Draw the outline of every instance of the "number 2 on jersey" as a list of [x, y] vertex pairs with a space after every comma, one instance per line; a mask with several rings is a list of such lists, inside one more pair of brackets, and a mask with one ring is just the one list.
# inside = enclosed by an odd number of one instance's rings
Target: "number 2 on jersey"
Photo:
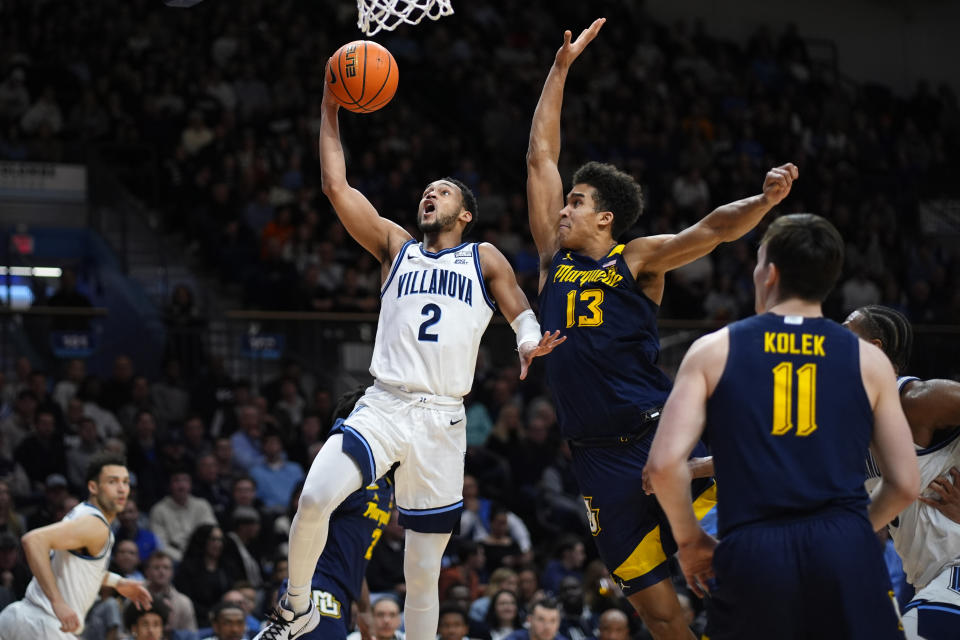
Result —
[[420, 325], [418, 339], [422, 341], [438, 342], [438, 334], [426, 332], [428, 328], [439, 322], [441, 315], [441, 310], [438, 305], [431, 303], [426, 305], [422, 308], [421, 315], [426, 316], [431, 316]]
[[[604, 298], [604, 293], [602, 289], [586, 289], [581, 291], [576, 289], [572, 289], [567, 293], [566, 329], [576, 326], [585, 327], [600, 326], [603, 322], [603, 314], [600, 306]], [[576, 304], [578, 297], [578, 293], [581, 301], [587, 302], [587, 310], [591, 315], [576, 315]]]
[[[782, 362], [772, 369], [774, 378], [773, 393], [773, 425], [772, 434], [776, 436], [785, 435], [793, 429], [792, 417], [793, 387], [793, 362]], [[816, 404], [816, 364], [808, 363], [797, 369], [797, 388], [796, 392], [797, 402], [797, 436], [808, 436], [817, 429], [815, 412]]]

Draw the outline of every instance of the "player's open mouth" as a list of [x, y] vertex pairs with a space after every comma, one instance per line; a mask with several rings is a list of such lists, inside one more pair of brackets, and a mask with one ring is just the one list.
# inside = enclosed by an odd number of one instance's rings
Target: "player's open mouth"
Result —
[[428, 202], [424, 204], [424, 213], [433, 213], [435, 210], [435, 204], [431, 202]]

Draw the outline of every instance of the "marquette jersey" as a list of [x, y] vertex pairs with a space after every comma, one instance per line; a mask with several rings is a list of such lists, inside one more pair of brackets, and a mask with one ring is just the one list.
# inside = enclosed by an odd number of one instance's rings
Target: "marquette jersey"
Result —
[[462, 397], [471, 391], [480, 340], [493, 314], [494, 304], [486, 289], [481, 271], [478, 243], [464, 244], [435, 253], [427, 252], [422, 245], [410, 240], [398, 252], [381, 294], [381, 308], [370, 372], [378, 380], [408, 392], [425, 392], [438, 396]]
[[326, 589], [330, 579], [340, 585], [354, 602], [359, 598], [365, 572], [373, 551], [389, 521], [394, 502], [393, 472], [390, 472], [379, 480], [351, 494], [334, 512], [331, 518], [327, 543], [315, 569], [312, 589]]
[[[960, 526], [936, 509], [919, 501], [913, 501], [889, 527], [896, 551], [902, 560], [907, 579], [917, 591], [922, 589], [948, 566], [960, 564]], [[950, 482], [949, 469], [960, 464], [960, 424], [947, 437], [936, 444], [926, 448], [915, 445], [921, 478], [921, 487], [926, 488], [936, 477], [943, 476]], [[867, 466], [868, 478], [867, 485], [871, 490], [880, 477], [879, 469], [871, 456]], [[901, 392], [908, 383], [919, 379], [914, 377], [901, 377], [898, 381], [898, 387]], [[938, 497], [934, 492], [925, 493], [926, 497]]]
[[606, 257], [598, 261], [563, 249], [555, 254], [540, 296], [540, 323], [543, 330], [560, 330], [567, 338], [566, 343], [544, 359], [548, 384], [553, 391], [558, 413], [558, 421], [565, 438], [580, 438], [627, 434], [641, 427], [643, 411], [663, 405], [671, 389], [671, 380], [655, 365], [660, 355], [656, 316], [658, 308], [638, 287], [622, 254], [625, 245], [616, 245]]
[[[79, 617], [81, 628], [75, 631], [78, 635], [82, 630], [84, 618], [98, 596], [102, 582], [108, 570], [114, 540], [114, 536], [104, 515], [97, 507], [85, 502], [77, 505], [62, 520], [67, 521], [86, 516], [94, 516], [102, 520], [109, 532], [107, 542], [102, 550], [55, 550], [51, 552], [51, 563], [57, 586], [65, 601]], [[56, 617], [50, 601], [34, 577], [27, 586], [25, 600]], [[96, 556], [85, 555], [85, 552], [99, 552]]]
[[718, 528], [721, 538], [735, 528], [755, 521], [805, 515], [830, 507], [847, 508], [866, 516], [867, 494], [864, 488], [863, 464], [873, 432], [873, 413], [861, 377], [858, 337], [829, 319], [776, 315], [767, 313], [729, 325], [729, 353], [724, 371], [708, 403], [706, 437], [714, 455], [718, 492]]

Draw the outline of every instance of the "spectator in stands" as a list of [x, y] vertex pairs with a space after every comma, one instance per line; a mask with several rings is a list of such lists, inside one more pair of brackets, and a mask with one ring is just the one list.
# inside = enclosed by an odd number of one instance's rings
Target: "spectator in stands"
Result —
[[206, 500], [190, 495], [192, 481], [190, 475], [185, 469], [176, 470], [170, 475], [169, 486], [169, 495], [160, 500], [150, 511], [150, 528], [156, 535], [163, 549], [177, 562], [183, 557], [189, 539], [192, 540], [192, 532], [201, 525], [216, 525], [216, 519], [211, 506]]
[[136, 500], [130, 497], [117, 517], [118, 524], [115, 537], [117, 542], [125, 540], [133, 541], [137, 547], [140, 561], [144, 562], [160, 547], [160, 543], [156, 535], [149, 529], [140, 526], [140, 512]]
[[[401, 610], [398, 600], [391, 596], [384, 596], [372, 603], [373, 627], [373, 637], [377, 640], [404, 640], [404, 634], [399, 629], [402, 623]], [[356, 630], [347, 636], [347, 640], [362, 640], [360, 632]]]
[[280, 385], [280, 397], [274, 406], [274, 415], [286, 434], [292, 434], [294, 428], [302, 422], [307, 405], [306, 401], [299, 393], [296, 380], [286, 377]]
[[207, 324], [196, 305], [193, 290], [185, 284], [177, 284], [172, 291], [170, 302], [164, 310], [164, 321], [167, 331], [167, 342], [165, 348], [166, 362], [175, 361], [179, 363], [189, 376], [196, 376], [206, 359], [202, 338], [202, 333]]
[[312, 459], [309, 455], [310, 446], [323, 444], [325, 432], [324, 422], [316, 411], [310, 410], [304, 413], [302, 421], [296, 429], [296, 437], [288, 448], [289, 460], [298, 464], [307, 470]]
[[262, 505], [257, 497], [257, 486], [255, 481], [249, 476], [239, 476], [234, 479], [231, 494], [232, 499], [229, 509], [231, 512], [238, 507], [249, 507], [254, 509], [262, 514]]
[[65, 377], [55, 384], [52, 396], [54, 401], [58, 403], [64, 413], [68, 411], [68, 402], [76, 396], [79, 391], [81, 385], [87, 374], [85, 361], [83, 359], [75, 358], [67, 361], [65, 368]]
[[132, 378], [129, 399], [115, 412], [119, 421], [127, 433], [133, 432], [136, 418], [142, 412], [149, 412], [153, 417], [161, 433], [165, 431], [166, 425], [158, 419], [158, 413], [151, 394], [151, 386], [147, 377], [142, 375], [136, 375]]
[[509, 511], [501, 505], [496, 505], [491, 508], [490, 515], [490, 525], [488, 533], [480, 542], [484, 549], [486, 558], [486, 574], [489, 575], [499, 567], [518, 568], [533, 561], [533, 556], [529, 541], [529, 533], [525, 543], [526, 551], [521, 547], [520, 540], [514, 536], [509, 527]]
[[53, 87], [48, 85], [44, 87], [39, 98], [33, 104], [22, 116], [20, 122], [21, 129], [28, 135], [34, 135], [45, 129], [54, 135], [61, 130], [63, 123], [62, 113], [56, 100]]
[[559, 542], [556, 549], [557, 557], [548, 563], [540, 579], [540, 586], [549, 593], [554, 594], [559, 592], [560, 583], [564, 577], [574, 577], [581, 581], [583, 577], [582, 568], [586, 557], [584, 544], [580, 539], [574, 536], [564, 536]]
[[461, 584], [469, 588], [469, 600], [473, 601], [482, 595], [480, 576], [479, 572], [484, 570], [485, 560], [483, 547], [473, 540], [461, 538], [457, 545], [457, 563], [446, 568], [441, 571], [439, 580], [438, 593], [444, 595], [453, 584]]
[[53, 414], [47, 411], [37, 411], [32, 433], [23, 439], [17, 447], [14, 453], [14, 460], [20, 464], [35, 487], [41, 487], [50, 474], [58, 474], [66, 468], [66, 454], [61, 435], [57, 435], [55, 420]]
[[3, 456], [12, 459], [14, 452], [24, 438], [31, 433], [35, 419], [37, 406], [37, 397], [30, 389], [23, 389], [17, 393], [13, 414], [9, 415], [0, 422], [0, 436], [2, 436]]
[[263, 431], [263, 426], [258, 408], [252, 403], [241, 407], [239, 411], [239, 430], [229, 438], [233, 454], [233, 460], [241, 469], [250, 470], [264, 459], [261, 444], [261, 438]]
[[559, 588], [558, 599], [561, 605], [561, 616], [560, 633], [570, 640], [587, 640], [594, 636], [596, 624], [593, 613], [585, 603], [583, 586], [578, 578], [571, 576], [567, 576], [561, 580]]
[[64, 424], [63, 413], [59, 404], [55, 402], [49, 391], [48, 380], [45, 372], [36, 369], [30, 372], [29, 381], [29, 387], [34, 393], [37, 399], [37, 413], [44, 411], [53, 415], [58, 431], [62, 433]]
[[517, 588], [518, 605], [522, 616], [532, 609], [532, 603], [536, 600], [543, 597], [544, 593], [539, 587], [539, 579], [537, 571], [531, 564], [520, 569], [518, 573]]
[[538, 520], [550, 530], [587, 533], [589, 529], [587, 514], [577, 481], [572, 472], [570, 447], [568, 441], [562, 441], [559, 446], [559, 451], [553, 463], [545, 469], [540, 481], [540, 498], [537, 512]]
[[146, 587], [152, 594], [155, 608], [160, 601], [169, 611], [166, 628], [176, 631], [197, 631], [197, 623], [193, 604], [190, 599], [173, 586], [173, 561], [169, 555], [162, 551], [154, 551], [146, 561], [145, 566]]
[[438, 625], [438, 633], [437, 640], [468, 640], [467, 635], [469, 631], [469, 621], [465, 610], [455, 604], [446, 604], [440, 607]]
[[219, 522], [223, 520], [231, 501], [230, 487], [231, 479], [220, 474], [217, 458], [210, 452], [201, 456], [196, 460], [194, 478], [192, 485], [192, 494], [205, 500], [212, 506], [215, 514]]
[[560, 619], [560, 612], [558, 603], [552, 598], [546, 598], [536, 602], [528, 618], [528, 628], [515, 631], [504, 639], [506, 640], [567, 640], [559, 633]]
[[597, 640], [629, 640], [629, 620], [626, 614], [619, 609], [614, 608], [606, 610], [600, 617], [597, 636]]
[[305, 477], [303, 469], [299, 464], [286, 460], [281, 433], [276, 430], [269, 430], [264, 433], [262, 440], [263, 461], [251, 468], [250, 474], [258, 486], [257, 496], [262, 502], [266, 510], [275, 514], [284, 512], [289, 502], [290, 497], [294, 489]]
[[[77, 279], [76, 274], [71, 268], [64, 268], [61, 273], [59, 289], [46, 301], [46, 306], [54, 307], [84, 309], [90, 309], [93, 305], [89, 297], [77, 290]], [[58, 331], [87, 331], [90, 327], [90, 316], [80, 315], [58, 315], [53, 317], [51, 324], [52, 329]]]
[[124, 625], [130, 632], [134, 640], [164, 640], [165, 634], [170, 615], [168, 608], [164, 603], [155, 600], [152, 604], [150, 609], [144, 609], [131, 602], [126, 605], [123, 614]]
[[518, 581], [516, 572], [507, 568], [499, 568], [492, 572], [483, 597], [477, 599], [471, 604], [468, 612], [470, 619], [481, 623], [485, 618], [489, 609], [493, 594], [501, 590], [506, 590], [516, 594], [518, 587]]
[[231, 587], [231, 580], [227, 569], [223, 566], [222, 559], [225, 539], [222, 531], [218, 526], [211, 524], [202, 524], [191, 533], [182, 562], [178, 565], [173, 583], [180, 592], [187, 596], [193, 603], [198, 621], [210, 619], [209, 615], [211, 610]]
[[213, 634], [203, 640], [241, 640], [245, 639], [246, 628], [245, 613], [241, 605], [233, 601], [222, 601], [215, 605], [210, 612], [210, 618]]
[[484, 621], [488, 631], [490, 640], [501, 640], [523, 627], [523, 622], [517, 594], [509, 590], [501, 589], [492, 596]]
[[99, 435], [102, 440], [121, 436], [123, 429], [112, 412], [100, 406], [99, 399], [101, 392], [101, 383], [96, 376], [88, 375], [80, 385], [76, 396], [83, 404], [83, 414], [92, 418], [96, 421]]
[[131, 400], [131, 394], [134, 372], [132, 360], [128, 356], [120, 354], [114, 360], [112, 374], [101, 386], [101, 391], [99, 401], [100, 406], [114, 413]]
[[222, 598], [222, 602], [228, 602], [237, 605], [243, 610], [245, 615], [246, 637], [254, 637], [259, 630], [261, 625], [260, 622], [252, 613], [255, 607], [255, 602], [256, 590], [249, 586], [243, 586], [247, 583], [240, 582], [235, 588], [225, 593]]
[[76, 492], [85, 489], [85, 480], [86, 468], [90, 458], [101, 450], [102, 444], [98, 436], [96, 423], [92, 418], [84, 417], [79, 422], [77, 434], [77, 442], [66, 450], [66, 475], [70, 485]]
[[28, 530], [48, 525], [58, 521], [63, 516], [57, 517], [63, 511], [64, 503], [70, 496], [66, 479], [62, 474], [51, 474], [46, 479], [43, 486], [43, 502], [29, 515], [27, 520]]
[[0, 87], [0, 123], [18, 122], [30, 106], [30, 96], [25, 84], [25, 73], [22, 67], [18, 66], [13, 68]]
[[113, 552], [113, 557], [111, 565], [111, 570], [125, 578], [141, 582], [144, 581], [144, 577], [139, 568], [140, 564], [139, 550], [135, 542], [131, 540], [121, 540], [114, 545]]
[[9, 533], [19, 539], [26, 531], [26, 520], [24, 516], [15, 509], [12, 493], [8, 481], [0, 478], [0, 534]]
[[15, 535], [7, 531], [0, 533], [0, 610], [12, 602], [23, 598], [28, 584], [31, 579], [32, 575], [21, 554], [18, 539]]
[[157, 437], [157, 426], [152, 414], [147, 411], [141, 411], [135, 418], [133, 435], [130, 439], [128, 461], [130, 468], [135, 470], [136, 476], [138, 500], [143, 508], [150, 508], [164, 495], [168, 477], [163, 465], [162, 453], [159, 441]]
[[258, 589], [262, 587], [263, 581], [261, 570], [258, 559], [262, 553], [258, 543], [261, 525], [260, 515], [255, 508], [247, 506], [241, 506], [234, 509], [230, 517], [231, 527], [226, 536], [222, 563], [234, 583], [239, 582], [250, 584], [253, 588]]

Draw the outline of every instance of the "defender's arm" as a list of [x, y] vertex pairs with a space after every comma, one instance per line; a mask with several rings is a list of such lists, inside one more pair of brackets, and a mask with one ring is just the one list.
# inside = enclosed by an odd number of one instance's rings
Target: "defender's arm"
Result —
[[772, 169], [767, 173], [761, 194], [733, 202], [719, 207], [692, 226], [674, 235], [663, 235], [638, 238], [628, 243], [624, 251], [624, 256], [634, 273], [659, 275], [687, 264], [709, 253], [721, 243], [736, 240], [758, 224], [765, 214], [782, 201], [789, 193], [793, 182], [799, 176], [796, 165], [789, 163]]
[[541, 264], [541, 287], [545, 271], [551, 257], [557, 250], [557, 219], [564, 202], [562, 182], [558, 167], [558, 162], [561, 145], [561, 132], [560, 127], [564, 85], [570, 66], [588, 44], [597, 34], [606, 20], [602, 18], [595, 21], [571, 43], [571, 31], [564, 32], [564, 43], [558, 52], [544, 85], [532, 120], [527, 156], [527, 181], [528, 213], [531, 232], [539, 253]]

